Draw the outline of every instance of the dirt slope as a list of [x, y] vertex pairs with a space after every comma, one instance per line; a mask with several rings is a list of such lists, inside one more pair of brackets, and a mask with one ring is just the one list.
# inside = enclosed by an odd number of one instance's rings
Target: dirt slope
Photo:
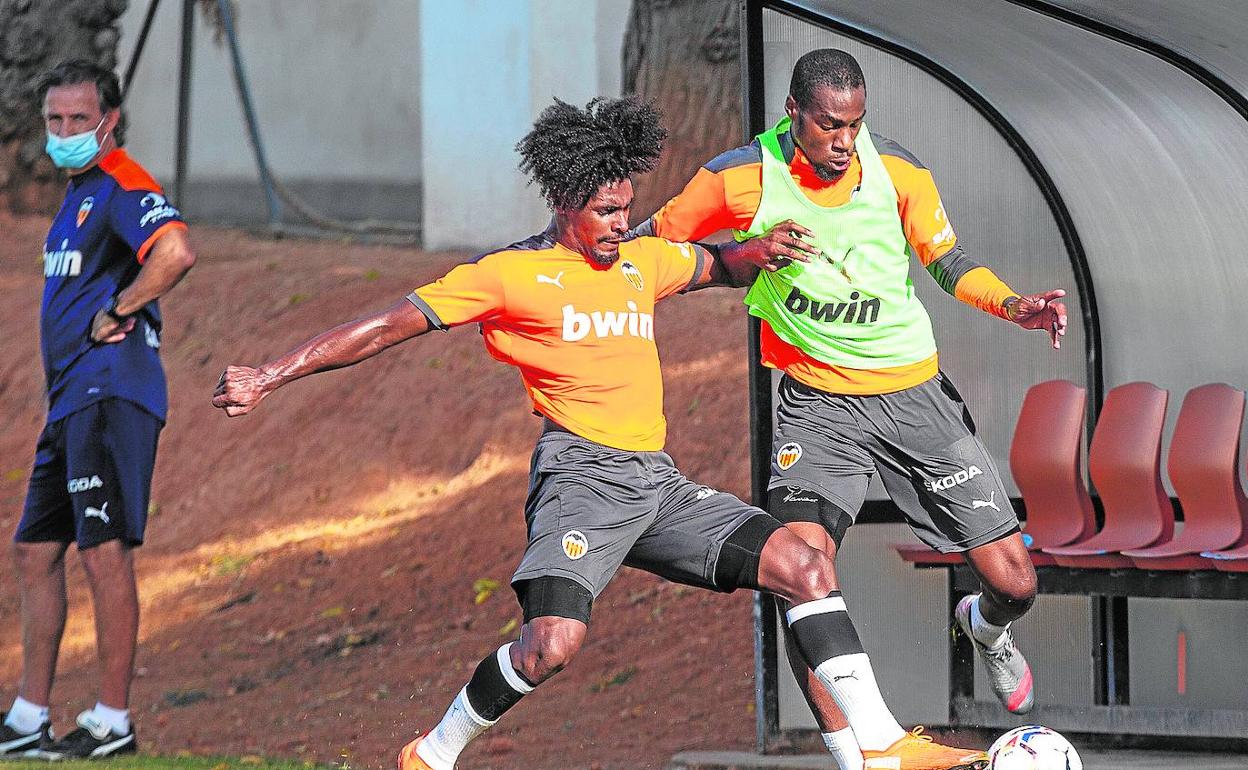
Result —
[[[166, 303], [165, 359], [173, 410], [160, 449], [148, 543], [139, 552], [143, 617], [134, 702], [141, 745], [152, 753], [285, 755], [357, 767], [392, 767], [393, 755], [414, 729], [431, 726], [482, 656], [513, 636], [520, 612], [506, 583], [521, 551], [527, 460], [537, 430], [514, 371], [489, 359], [473, 330], [430, 335], [354, 368], [293, 384], [246, 418], [231, 421], [209, 406], [209, 395], [225, 364], [258, 362], [335, 323], [388, 304], [468, 255], [318, 242], [258, 240], [240, 232], [197, 227], [192, 233], [201, 263]], [[753, 739], [750, 596], [695, 592], [625, 569], [597, 604], [590, 640], [573, 667], [526, 700], [462, 757], [464, 768], [659, 768], [676, 751], [700, 748], [746, 749]], [[689, 477], [743, 495], [748, 487], [744, 322], [737, 292], [710, 291], [664, 303], [656, 323], [666, 374], [671, 453]], [[44, 418], [36, 336], [44, 219], [0, 218], [0, 404], [6, 429], [0, 435], [0, 530], [11, 532], [20, 513], [36, 436]], [[71, 612], [54, 699], [54, 721], [62, 731], [96, 696], [89, 590], [71, 554]], [[0, 560], [0, 697], [7, 707], [20, 670], [18, 603], [9, 559]], [[497, 580], [497, 591], [479, 591], [477, 580]]]

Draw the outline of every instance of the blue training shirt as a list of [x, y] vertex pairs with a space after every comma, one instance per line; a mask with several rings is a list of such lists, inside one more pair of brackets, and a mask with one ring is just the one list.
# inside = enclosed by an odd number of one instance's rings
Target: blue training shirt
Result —
[[93, 168], [71, 178], [63, 204], [52, 222], [44, 248], [45, 285], [41, 310], [41, 337], [43, 361], [47, 380], [48, 422], [56, 421], [99, 400], [115, 397], [131, 401], [163, 421], [167, 414], [166, 382], [159, 356], [161, 320], [157, 302], [151, 302], [136, 314], [136, 327], [120, 344], [93, 343], [90, 338], [91, 320], [110, 298], [134, 280], [155, 240], [171, 228], [186, 228], [179, 211], [168, 203], [156, 181], [121, 148], [110, 152]]

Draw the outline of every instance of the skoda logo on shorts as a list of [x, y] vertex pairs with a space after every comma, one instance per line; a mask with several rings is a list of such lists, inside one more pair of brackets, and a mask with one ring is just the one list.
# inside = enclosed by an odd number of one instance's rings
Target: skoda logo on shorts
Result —
[[778, 467], [782, 470], [787, 470], [796, 464], [800, 459], [803, 453], [802, 447], [797, 442], [790, 442], [783, 445], [777, 453], [776, 460]]
[[577, 560], [583, 557], [589, 551], [589, 544], [587, 539], [584, 534], [576, 530], [571, 530], [564, 535], [561, 542], [564, 553], [570, 560]]
[[621, 264], [621, 271], [623, 275], [632, 287], [638, 291], [642, 291], [644, 287], [644, 282], [643, 277], [639, 269], [631, 261], [623, 261]]

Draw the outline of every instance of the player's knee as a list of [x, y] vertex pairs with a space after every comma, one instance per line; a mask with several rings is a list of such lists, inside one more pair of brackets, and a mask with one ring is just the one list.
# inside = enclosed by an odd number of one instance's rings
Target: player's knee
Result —
[[55, 573], [63, 565], [63, 561], [65, 549], [54, 543], [39, 543], [13, 542], [12, 547], [12, 553], [15, 569], [20, 579], [38, 579]]
[[795, 550], [788, 577], [791, 584], [791, 599], [796, 602], [812, 601], [824, 598], [836, 589], [836, 583], [833, 560], [826, 554], [817, 549], [806, 546]]
[[513, 647], [513, 661], [519, 674], [528, 681], [535, 684], [545, 681], [564, 669], [580, 649], [585, 637], [586, 626], [581, 622], [565, 618], [538, 618], [525, 626], [519, 643]]

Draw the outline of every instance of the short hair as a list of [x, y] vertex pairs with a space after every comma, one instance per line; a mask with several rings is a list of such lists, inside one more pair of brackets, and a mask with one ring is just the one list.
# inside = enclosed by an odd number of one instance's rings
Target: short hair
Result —
[[600, 97], [591, 101], [582, 109], [557, 99], [540, 114], [532, 129], [515, 147], [521, 156], [520, 170], [529, 177], [530, 184], [536, 183], [548, 204], [554, 209], [582, 209], [601, 187], [653, 169], [660, 156], [666, 132], [661, 126], [659, 112], [650, 104], [629, 98], [609, 99]]
[[[113, 71], [88, 60], [76, 59], [62, 62], [38, 78], [36, 88], [37, 97], [41, 105], [49, 90], [54, 87], [87, 83], [92, 83], [96, 86], [101, 114], [122, 106], [122, 95], [119, 79]], [[123, 113], [113, 133], [114, 139], [119, 147], [124, 144], [125, 119]]]
[[859, 64], [853, 56], [847, 52], [839, 49], [815, 49], [800, 57], [794, 66], [790, 86], [789, 93], [801, 108], [810, 105], [816, 89], [825, 86], [840, 90], [852, 90], [865, 87], [865, 79]]

